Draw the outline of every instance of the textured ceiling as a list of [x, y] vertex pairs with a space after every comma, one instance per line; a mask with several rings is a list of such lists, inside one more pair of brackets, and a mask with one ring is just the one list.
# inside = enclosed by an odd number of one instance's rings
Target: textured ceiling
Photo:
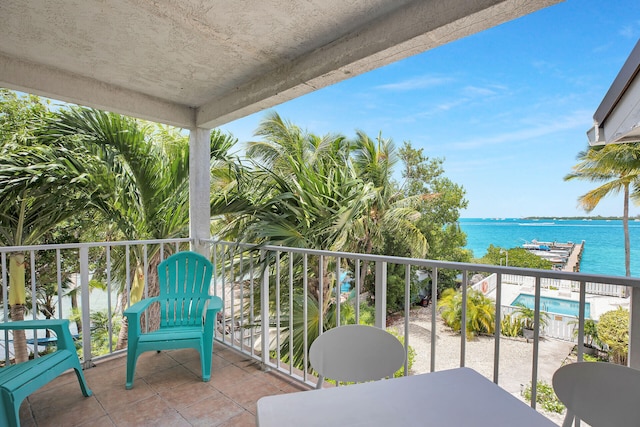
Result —
[[211, 127], [277, 104], [333, 83], [515, 18], [554, 3], [559, 0], [438, 0], [244, 0], [74, 0], [62, 1], [40, 0], [1, 0], [0, 5], [0, 85], [63, 100], [186, 127]]

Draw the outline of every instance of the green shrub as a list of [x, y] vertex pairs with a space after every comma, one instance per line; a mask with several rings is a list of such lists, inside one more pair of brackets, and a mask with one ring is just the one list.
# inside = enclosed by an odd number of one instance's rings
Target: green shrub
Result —
[[[541, 405], [547, 412], [561, 413], [564, 411], [565, 407], [556, 395], [551, 385], [542, 381], [537, 382], [536, 402]], [[529, 384], [523, 392], [523, 396], [527, 401], [531, 401], [531, 384]]]
[[583, 354], [583, 361], [586, 362], [602, 362], [601, 358], [595, 355], [588, 354], [584, 353], [586, 354]]
[[506, 314], [501, 321], [501, 335], [508, 337], [515, 337], [522, 336], [522, 332], [523, 324], [521, 319], [510, 314]]
[[[598, 331], [597, 322], [592, 319], [585, 319], [584, 324], [584, 345], [588, 347], [602, 348], [603, 344], [598, 335]], [[573, 336], [577, 338], [579, 334], [578, 326], [580, 322], [576, 319], [568, 323], [574, 327]]]
[[[361, 302], [360, 304], [359, 323], [361, 324], [373, 326], [375, 323], [375, 307], [365, 302]], [[354, 311], [354, 315], [350, 322], [355, 322], [355, 309]]]
[[[518, 319], [522, 321], [522, 327], [526, 329], [534, 329], [535, 311], [533, 308], [529, 308], [522, 303], [518, 303], [515, 310], [514, 314]], [[539, 314], [539, 325], [540, 329], [544, 328], [548, 325], [549, 319], [549, 314], [541, 310]]]
[[626, 365], [627, 360], [629, 336], [629, 311], [618, 306], [618, 309], [604, 313], [600, 318], [597, 329], [599, 339], [608, 346], [612, 361], [617, 364]]
[[[495, 327], [495, 305], [494, 301], [487, 297], [479, 291], [472, 289], [468, 289], [467, 300], [466, 335], [468, 339], [478, 334], [493, 334]], [[462, 292], [451, 289], [446, 289], [443, 293], [439, 303], [438, 308], [445, 324], [457, 332], [461, 332], [462, 312]]]

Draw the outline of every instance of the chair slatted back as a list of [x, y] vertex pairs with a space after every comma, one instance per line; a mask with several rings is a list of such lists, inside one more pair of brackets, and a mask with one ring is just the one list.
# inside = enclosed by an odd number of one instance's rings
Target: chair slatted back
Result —
[[172, 255], [158, 265], [159, 293], [161, 316], [160, 327], [189, 326], [202, 326], [203, 312], [209, 299], [209, 290], [214, 267], [207, 258], [195, 252], [185, 251]]

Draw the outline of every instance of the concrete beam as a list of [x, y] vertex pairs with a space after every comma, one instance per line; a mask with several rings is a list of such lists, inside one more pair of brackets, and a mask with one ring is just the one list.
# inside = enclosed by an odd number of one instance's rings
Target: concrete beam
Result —
[[62, 101], [86, 106], [183, 128], [195, 128], [195, 109], [186, 106], [175, 104], [153, 97], [78, 75], [69, 73], [43, 65], [17, 59], [0, 53], [0, 87], [26, 92]]

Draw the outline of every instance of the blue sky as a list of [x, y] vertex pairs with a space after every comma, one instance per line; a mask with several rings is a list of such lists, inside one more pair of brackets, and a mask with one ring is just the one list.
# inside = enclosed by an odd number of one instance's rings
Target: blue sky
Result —
[[[445, 176], [465, 188], [469, 206], [460, 216], [475, 217], [578, 216], [586, 213], [577, 206], [577, 198], [595, 185], [579, 181], [565, 182], [563, 178], [575, 163], [577, 153], [587, 147], [586, 131], [592, 126], [593, 114], [640, 36], [640, 1], [634, 0], [605, 2], [592, 0], [570, 0], [499, 26], [317, 91], [273, 108], [285, 119], [315, 134], [340, 133], [352, 138], [358, 128], [375, 138], [381, 131], [384, 138], [392, 138], [398, 147], [406, 140], [430, 157], [444, 158]], [[221, 129], [230, 132], [242, 142], [255, 139], [253, 133], [265, 115], [264, 111], [224, 125]], [[622, 196], [609, 196], [590, 215], [622, 216]], [[632, 206], [631, 215], [640, 215], [640, 207]]]

